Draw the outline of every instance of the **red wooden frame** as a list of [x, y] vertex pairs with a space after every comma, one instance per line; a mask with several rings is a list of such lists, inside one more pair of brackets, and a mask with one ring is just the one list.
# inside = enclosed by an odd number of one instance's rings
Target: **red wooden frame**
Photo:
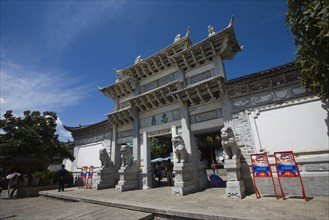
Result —
[[[274, 152], [274, 154], [276, 165], [277, 174], [279, 183], [280, 189], [282, 196], [283, 200], [287, 199], [286, 198], [282, 188], [281, 182], [280, 178], [283, 177], [283, 178], [290, 177], [299, 177], [302, 189], [303, 197], [306, 202], [307, 200], [306, 194], [302, 180], [297, 162], [295, 161], [295, 157], [293, 151], [283, 151], [281, 152]], [[284, 168], [284, 163], [286, 163], [289, 165], [291, 165], [291, 167], [294, 168], [292, 165], [294, 165], [296, 169], [296, 171], [289, 171], [292, 174], [288, 175], [283, 175], [280, 173], [280, 169], [278, 165], [281, 164]], [[287, 157], [288, 157], [288, 161], [286, 162], [283, 160]], [[282, 156], [282, 154], [287, 156], [284, 159]], [[296, 174], [295, 172], [296, 172], [298, 173]]]
[[[258, 154], [250, 154], [252, 170], [253, 180], [254, 189], [256, 194], [256, 198], [258, 199], [261, 197], [256, 184], [256, 178], [266, 178], [271, 177], [274, 191], [275, 193], [276, 199], [278, 199], [278, 197], [276, 189], [272, 172], [271, 167], [269, 163], [267, 153], [260, 153]], [[255, 175], [255, 170], [254, 165], [256, 165], [255, 163], [258, 158], [262, 158], [261, 162], [265, 165], [263, 165], [264, 168], [267, 167], [269, 172], [269, 177], [267, 172], [263, 172], [267, 174], [268, 175], [263, 175], [259, 176]]]

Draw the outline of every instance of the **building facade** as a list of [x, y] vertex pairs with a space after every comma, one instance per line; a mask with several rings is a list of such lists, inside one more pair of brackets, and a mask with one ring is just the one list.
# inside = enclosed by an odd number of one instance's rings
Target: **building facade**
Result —
[[[93, 165], [97, 171], [103, 169], [99, 154], [100, 150], [106, 149], [113, 165], [114, 178], [120, 179], [121, 160], [120, 147], [127, 144], [131, 145], [138, 179], [135, 189], [145, 189], [153, 187], [150, 151], [150, 140], [154, 137], [170, 140], [181, 135], [187, 152], [188, 164], [182, 180], [182, 186], [173, 186], [173, 194], [184, 195], [207, 187], [207, 177], [204, 176], [205, 170], [212, 160], [219, 160], [219, 156], [222, 151], [221, 130], [224, 126], [233, 128], [236, 141], [243, 155], [242, 164], [245, 164], [242, 173], [247, 192], [253, 192], [249, 164], [250, 153], [266, 152], [270, 155], [277, 151], [292, 150], [300, 156], [301, 171], [312, 181], [318, 177], [328, 182], [328, 103], [324, 103], [314, 94], [308, 92], [300, 86], [300, 71], [291, 63], [280, 66], [232, 80], [227, 80], [224, 64], [224, 60], [232, 60], [241, 49], [234, 32], [232, 18], [229, 25], [217, 33], [212, 26], [208, 26], [208, 37], [200, 42], [193, 44], [189, 36], [189, 29], [185, 36], [177, 35], [173, 43], [151, 56], [144, 59], [139, 55], [132, 66], [116, 71], [116, 81], [111, 85], [98, 88], [107, 97], [114, 100], [114, 111], [108, 114], [106, 120], [92, 125], [65, 128], [71, 132], [75, 142], [74, 155], [77, 159], [70, 165], [75, 175], [79, 175], [81, 167]], [[310, 186], [306, 186], [307, 191], [314, 195], [321, 192], [312, 191]], [[94, 180], [100, 182], [102, 178], [99, 171]], [[178, 174], [179, 165], [175, 161], [174, 166]], [[328, 189], [321, 194], [329, 194]]]

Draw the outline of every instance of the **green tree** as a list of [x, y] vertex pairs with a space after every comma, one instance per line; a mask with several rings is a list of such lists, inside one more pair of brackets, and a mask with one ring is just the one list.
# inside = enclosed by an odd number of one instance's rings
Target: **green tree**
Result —
[[286, 15], [286, 23], [289, 29], [293, 34], [297, 51], [296, 64], [301, 67], [302, 75], [302, 85], [307, 88], [318, 93], [320, 97], [325, 100], [328, 99], [329, 73], [329, 0], [288, 0], [287, 3], [288, 11]]
[[172, 151], [172, 147], [170, 141], [169, 143], [161, 140], [157, 138], [153, 138], [151, 141], [151, 159], [161, 158], [168, 157]]
[[59, 159], [68, 158], [74, 161], [74, 157], [65, 143], [59, 141], [56, 132], [56, 125], [57, 115], [53, 112], [47, 112], [41, 113], [37, 111], [32, 112], [28, 111], [24, 112], [22, 117], [16, 117], [13, 115], [11, 110], [8, 110], [0, 121], [0, 129], [2, 130], [0, 134], [0, 161], [9, 164], [15, 158], [25, 158], [36, 160], [41, 164], [43, 169], [46, 169], [53, 159]]

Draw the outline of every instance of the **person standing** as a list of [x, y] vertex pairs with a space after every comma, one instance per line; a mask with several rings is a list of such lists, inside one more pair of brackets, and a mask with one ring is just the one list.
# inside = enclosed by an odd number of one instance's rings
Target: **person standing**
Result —
[[218, 170], [216, 162], [213, 160], [212, 161], [211, 167], [213, 171], [214, 176], [215, 175], [215, 171], [217, 171], [218, 174]]
[[59, 185], [58, 192], [63, 191], [64, 191], [64, 183], [67, 172], [65, 168], [65, 167], [64, 163], [62, 166], [61, 164], [61, 169], [58, 170], [59, 180]]

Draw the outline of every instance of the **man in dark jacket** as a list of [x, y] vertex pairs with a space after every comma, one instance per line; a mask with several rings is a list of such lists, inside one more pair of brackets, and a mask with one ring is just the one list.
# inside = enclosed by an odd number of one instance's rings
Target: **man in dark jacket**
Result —
[[61, 192], [59, 191], [64, 191], [64, 182], [67, 172], [65, 168], [65, 165], [64, 164], [61, 166], [62, 168], [58, 170], [59, 180], [59, 186], [58, 191]]

